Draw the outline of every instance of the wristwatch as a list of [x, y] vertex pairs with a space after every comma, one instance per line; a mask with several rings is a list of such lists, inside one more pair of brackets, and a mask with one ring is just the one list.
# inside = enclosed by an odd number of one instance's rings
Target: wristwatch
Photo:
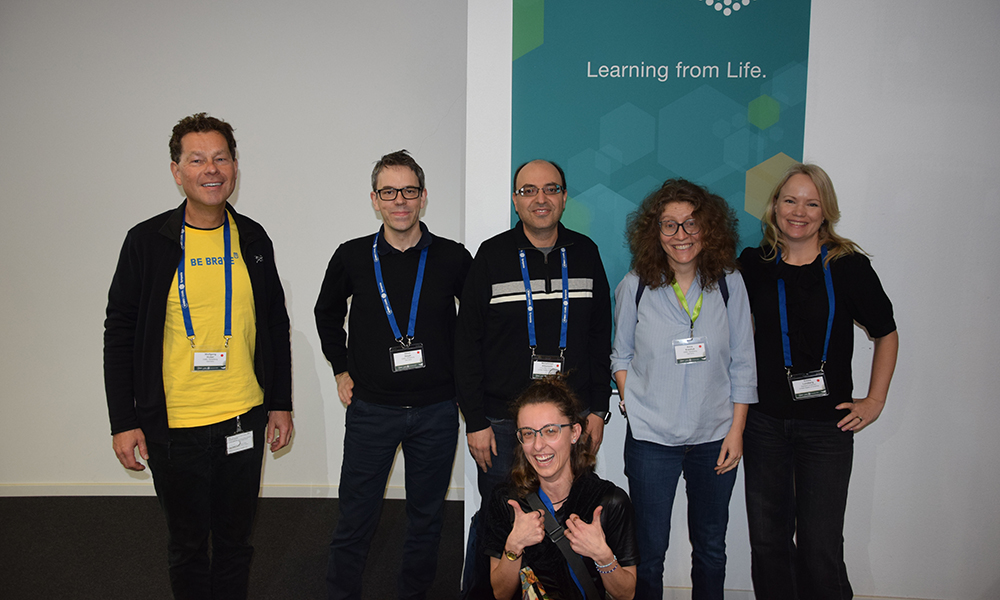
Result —
[[603, 420], [606, 425], [610, 420], [612, 414], [608, 411], [591, 411], [591, 413], [603, 419]]
[[507, 559], [511, 561], [515, 561], [520, 558], [523, 553], [522, 551], [522, 554], [515, 554], [515, 553], [505, 549], [505, 555]]

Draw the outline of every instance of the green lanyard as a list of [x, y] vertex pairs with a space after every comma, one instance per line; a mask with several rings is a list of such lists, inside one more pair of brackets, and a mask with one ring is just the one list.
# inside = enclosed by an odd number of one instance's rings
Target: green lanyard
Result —
[[690, 337], [693, 337], [693, 330], [694, 324], [700, 313], [703, 301], [703, 291], [700, 295], [695, 305], [693, 313], [690, 309], [685, 296], [676, 280], [674, 280], [671, 284], [677, 298], [688, 315], [690, 320]]

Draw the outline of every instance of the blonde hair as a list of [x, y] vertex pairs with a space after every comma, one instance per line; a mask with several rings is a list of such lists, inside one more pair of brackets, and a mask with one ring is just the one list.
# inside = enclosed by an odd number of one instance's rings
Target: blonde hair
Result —
[[804, 163], [797, 163], [788, 168], [771, 193], [769, 202], [762, 219], [763, 244], [767, 250], [766, 259], [774, 260], [777, 248], [787, 253], [787, 245], [784, 240], [784, 235], [777, 226], [775, 216], [777, 201], [783, 187], [795, 175], [805, 175], [810, 178], [817, 190], [824, 220], [819, 229], [819, 244], [826, 245], [828, 252], [824, 267], [841, 256], [857, 253], [866, 254], [863, 249], [851, 240], [835, 233], [834, 226], [839, 220], [841, 215], [833, 184], [828, 174], [819, 165]]

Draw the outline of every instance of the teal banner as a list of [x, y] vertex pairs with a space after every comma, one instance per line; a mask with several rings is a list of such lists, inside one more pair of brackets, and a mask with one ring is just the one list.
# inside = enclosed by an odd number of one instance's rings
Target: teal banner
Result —
[[645, 196], [670, 177], [686, 177], [725, 198], [738, 212], [742, 247], [760, 243], [760, 217], [769, 190], [788, 164], [802, 158], [810, 12], [810, 0], [514, 0], [512, 108], [512, 168], [539, 157], [557, 162], [566, 170], [569, 199], [562, 223], [591, 237], [600, 246], [612, 291], [628, 270], [629, 256], [624, 239], [625, 220]]

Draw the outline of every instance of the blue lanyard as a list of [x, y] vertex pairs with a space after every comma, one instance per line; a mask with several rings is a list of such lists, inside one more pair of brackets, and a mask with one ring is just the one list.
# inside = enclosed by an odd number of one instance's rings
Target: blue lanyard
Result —
[[[821, 260], [823, 264], [824, 276], [828, 299], [829, 307], [826, 333], [820, 370], [825, 366], [831, 336], [835, 310], [835, 297], [831, 272], [829, 267], [826, 263], [827, 249], [824, 244], [821, 248]], [[783, 350], [786, 370], [790, 371], [792, 364], [788, 331], [785, 285], [783, 279], [779, 278], [778, 283], [779, 307], [780, 322]], [[780, 247], [777, 251], [776, 263], [780, 264], [781, 258]]]
[[[539, 486], [538, 494], [545, 507], [550, 513], [554, 520], [558, 521], [555, 516], [555, 511], [552, 502]], [[582, 596], [586, 599], [586, 594], [572, 567], [571, 566], [568, 570], [575, 584], [580, 591]]]
[[[560, 249], [562, 278], [562, 316], [559, 348], [561, 353], [565, 350], [567, 343], [569, 296], [567, 255], [565, 247]], [[520, 266], [526, 295], [529, 344], [533, 352], [537, 345], [536, 339], [534, 315], [533, 298], [526, 262], [526, 256], [524, 250], [519, 250]]]
[[[225, 305], [225, 314], [224, 329], [225, 345], [228, 349], [229, 340], [232, 336], [231, 330], [232, 312], [232, 269], [231, 236], [228, 212], [226, 212], [223, 228], [224, 240]], [[181, 225], [180, 242], [182, 253], [178, 268], [178, 293], [184, 322], [187, 336], [193, 348], [195, 344], [195, 336], [186, 292], [185, 273], [185, 234], [186, 212], [185, 213], [185, 222]]]
[[379, 234], [375, 234], [372, 250], [375, 274], [380, 296], [383, 302], [384, 309], [396, 340], [407, 347], [414, 337], [418, 305], [424, 274], [427, 255], [429, 247], [425, 246], [421, 252], [416, 280], [413, 293], [406, 340], [404, 340], [399, 329], [386, 292], [377, 249]]

